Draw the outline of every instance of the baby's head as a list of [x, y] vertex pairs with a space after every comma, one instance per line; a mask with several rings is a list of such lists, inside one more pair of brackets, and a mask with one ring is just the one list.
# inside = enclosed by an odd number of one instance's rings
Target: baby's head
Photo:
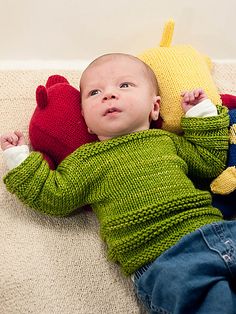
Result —
[[80, 85], [82, 104], [82, 111], [89, 131], [97, 135], [100, 140], [104, 140], [134, 132], [149, 129], [151, 120], [157, 120], [159, 115], [159, 102], [160, 100], [157, 81], [155, 75], [150, 67], [134, 56], [118, 53], [114, 53], [101, 56], [93, 61], [84, 71], [81, 78]]

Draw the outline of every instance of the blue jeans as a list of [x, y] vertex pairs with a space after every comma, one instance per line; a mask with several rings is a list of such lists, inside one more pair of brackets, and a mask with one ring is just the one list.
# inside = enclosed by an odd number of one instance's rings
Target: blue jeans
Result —
[[134, 278], [137, 294], [150, 313], [175, 314], [236, 314], [236, 221], [223, 221], [204, 226], [196, 231], [185, 236], [174, 246], [169, 249], [149, 265], [144, 266], [135, 273]]

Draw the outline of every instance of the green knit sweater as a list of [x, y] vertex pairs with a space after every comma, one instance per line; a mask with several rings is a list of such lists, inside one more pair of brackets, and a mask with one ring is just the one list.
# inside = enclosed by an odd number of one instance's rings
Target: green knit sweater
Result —
[[82, 146], [64, 160], [55, 171], [51, 171], [40, 153], [34, 152], [21, 164], [6, 175], [4, 181], [9, 191], [16, 194], [24, 203], [37, 210], [52, 215], [65, 216], [77, 208], [90, 203], [99, 220], [102, 237], [107, 244], [109, 257], [120, 264], [126, 274], [130, 274], [146, 263], [151, 262], [163, 252], [175, 244], [180, 238], [202, 226], [222, 219], [220, 211], [212, 206], [210, 193], [196, 189], [188, 176], [192, 176], [200, 178], [214, 178], [224, 169], [226, 160], [228, 144], [228, 129], [229, 120], [226, 108], [220, 108], [218, 117], [207, 118], [182, 118], [182, 127], [185, 132], [185, 136], [178, 136], [162, 130], [146, 130], [105, 141], [92, 143]]

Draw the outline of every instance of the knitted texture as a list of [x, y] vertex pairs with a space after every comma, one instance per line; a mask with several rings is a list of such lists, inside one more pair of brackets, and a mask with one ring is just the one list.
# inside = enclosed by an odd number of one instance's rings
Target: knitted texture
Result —
[[226, 194], [226, 195], [231, 193], [236, 190], [236, 170], [235, 166], [230, 166], [232, 167], [229, 167], [220, 174], [211, 184], [211, 189], [213, 193], [222, 194], [222, 195]]
[[33, 149], [42, 152], [49, 165], [53, 169], [67, 156], [80, 146], [86, 143], [97, 140], [97, 136], [89, 134], [84, 120], [81, 113], [81, 107], [80, 94], [79, 90], [69, 84], [69, 82], [62, 76], [58, 75], [54, 75], [49, 77], [46, 83], [46, 87], [42, 85], [38, 86], [36, 90], [36, 99], [37, 105], [30, 121], [29, 128], [29, 138]]
[[228, 161], [228, 165], [231, 166], [236, 166], [236, 109], [233, 109], [229, 111], [230, 121], [230, 143]]
[[161, 47], [155, 47], [147, 50], [138, 56], [141, 60], [148, 64], [153, 70], [159, 83], [161, 100], [160, 113], [163, 122], [162, 129], [178, 133], [182, 131], [180, 126], [180, 122], [183, 112], [181, 105], [181, 94], [183, 91], [190, 90], [197, 88], [203, 88], [208, 96], [214, 104], [219, 105], [222, 103], [216, 86], [211, 75], [209, 67], [209, 60], [191, 46], [187, 45], [178, 45], [170, 47], [174, 27], [174, 23], [172, 20], [166, 24], [160, 45]]
[[236, 163], [236, 109], [233, 109], [229, 111], [230, 122], [229, 135], [229, 142], [230, 142], [228, 154], [228, 161], [227, 165], [230, 166], [220, 174], [211, 184], [211, 189], [213, 193], [225, 195], [225, 194], [229, 194], [236, 190], [236, 167], [235, 169]]
[[222, 100], [222, 102], [229, 110], [234, 109], [236, 109], [236, 97], [235, 95], [227, 94], [221, 94], [220, 96]]
[[228, 143], [228, 128], [229, 120], [226, 108], [221, 107], [219, 116], [211, 118], [184, 118], [182, 125], [185, 131], [185, 137], [181, 137], [162, 130], [148, 130], [131, 134], [106, 141], [92, 143], [82, 146], [64, 160], [55, 171], [50, 170], [47, 163], [39, 153], [34, 152], [19, 166], [11, 171], [5, 176], [4, 181], [8, 189], [31, 207], [51, 215], [66, 216], [76, 208], [85, 204], [92, 204], [93, 209], [97, 216], [101, 226], [101, 235], [107, 244], [109, 257], [120, 264], [126, 274], [130, 274], [143, 265], [152, 261], [164, 251], [176, 243], [181, 237], [205, 224], [222, 219], [221, 213], [211, 206], [211, 197], [209, 193], [197, 190], [186, 175], [189, 168], [189, 174], [203, 178], [215, 177], [222, 171], [225, 165]]

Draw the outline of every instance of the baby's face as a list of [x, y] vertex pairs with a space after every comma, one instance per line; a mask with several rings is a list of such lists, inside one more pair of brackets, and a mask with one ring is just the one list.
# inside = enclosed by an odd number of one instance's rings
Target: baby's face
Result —
[[156, 96], [148, 78], [145, 67], [137, 61], [123, 56], [115, 57], [113, 56], [91, 65], [84, 73], [81, 79], [82, 105], [84, 118], [90, 132], [96, 134], [100, 140], [104, 140], [134, 132], [149, 129], [150, 121], [158, 118], [159, 108], [159, 97]]

